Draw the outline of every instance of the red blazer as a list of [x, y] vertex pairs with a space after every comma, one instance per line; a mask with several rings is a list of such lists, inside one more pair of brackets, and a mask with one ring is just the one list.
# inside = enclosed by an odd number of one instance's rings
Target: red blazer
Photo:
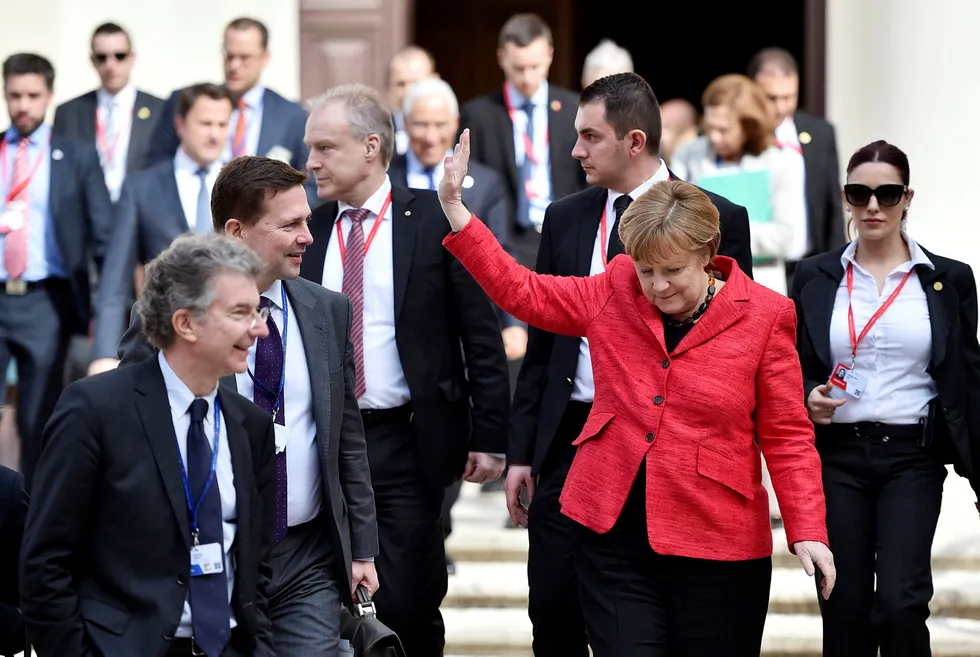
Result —
[[606, 273], [586, 278], [537, 275], [513, 261], [481, 221], [471, 221], [464, 230], [448, 236], [443, 242], [503, 310], [548, 332], [589, 338], [595, 383], [595, 397], [591, 414], [575, 444], [579, 446], [561, 497], [563, 514], [602, 534], [615, 525], [644, 458], [646, 463], [647, 523], [650, 546], [659, 554], [728, 561], [762, 558], [773, 554], [768, 501], [761, 479], [760, 444], [778, 497], [789, 545], [801, 541], [828, 542], [820, 461], [814, 445], [814, 431], [804, 406], [801, 368], [796, 351], [796, 318], [793, 302], [745, 277], [732, 259], [719, 256], [714, 261], [726, 282], [707, 312], [668, 356], [659, 312], [643, 295], [631, 258], [620, 255], [611, 262]]

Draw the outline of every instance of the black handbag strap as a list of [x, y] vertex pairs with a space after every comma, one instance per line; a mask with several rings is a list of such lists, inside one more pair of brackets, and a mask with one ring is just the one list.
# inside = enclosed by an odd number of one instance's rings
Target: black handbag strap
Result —
[[355, 592], [355, 598], [353, 601], [353, 612], [356, 617], [365, 617], [369, 616], [373, 617], [376, 616], [376, 608], [371, 600], [369, 591], [362, 585], [358, 585]]

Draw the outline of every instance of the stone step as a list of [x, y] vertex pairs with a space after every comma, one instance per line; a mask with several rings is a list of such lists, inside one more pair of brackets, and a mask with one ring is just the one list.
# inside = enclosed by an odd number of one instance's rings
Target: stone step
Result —
[[[462, 655], [508, 657], [531, 657], [531, 626], [524, 609], [473, 609], [443, 608], [443, 614], [447, 630], [447, 653]], [[770, 614], [766, 624], [762, 653], [763, 657], [821, 657], [821, 620], [815, 615]], [[980, 621], [963, 619], [933, 618], [928, 621], [932, 639], [933, 657], [976, 657], [980, 652]]]
[[[511, 608], [526, 609], [528, 590], [525, 564], [517, 562], [457, 562], [457, 573], [450, 578], [448, 593], [443, 608]], [[931, 605], [932, 615], [937, 616], [980, 620], [980, 571], [947, 570], [934, 573], [935, 594]], [[774, 568], [770, 596], [770, 612], [777, 614], [820, 614], [814, 581], [798, 565], [793, 568]]]

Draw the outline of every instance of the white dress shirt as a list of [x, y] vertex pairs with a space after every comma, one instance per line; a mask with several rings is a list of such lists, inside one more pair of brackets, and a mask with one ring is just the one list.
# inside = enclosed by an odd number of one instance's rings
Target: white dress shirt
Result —
[[96, 92], [97, 100], [97, 126], [101, 126], [107, 133], [110, 129], [109, 119], [111, 115], [112, 129], [119, 136], [111, 139], [103, 134], [104, 143], [99, 143], [98, 130], [96, 139], [102, 168], [111, 199], [117, 201], [126, 172], [134, 108], [136, 102], [137, 90], [133, 84], [129, 84], [114, 95], [109, 94], [105, 89], [101, 88]]
[[[287, 526], [295, 526], [309, 521], [316, 517], [321, 508], [322, 486], [318, 446], [316, 440], [316, 427], [313, 411], [313, 400], [308, 365], [302, 335], [287, 295], [288, 319], [285, 338], [285, 369], [286, 375], [282, 413], [287, 433], [286, 452], [287, 466]], [[283, 336], [282, 282], [277, 280], [262, 296], [270, 300], [270, 315]], [[247, 371], [236, 375], [237, 388], [240, 394], [250, 399], [254, 398], [254, 384]], [[248, 371], [255, 372], [256, 343], [249, 348], [247, 358]]]
[[[390, 205], [364, 259], [363, 345], [364, 371], [360, 373], [365, 379], [366, 392], [357, 400], [361, 409], [386, 409], [398, 407], [410, 402], [410, 392], [401, 364], [395, 336], [392, 217], [394, 208]], [[328, 245], [322, 278], [323, 287], [343, 293], [343, 266], [335, 226]], [[361, 207], [370, 211], [363, 223], [365, 243], [372, 231], [380, 211], [391, 190], [390, 180], [387, 175], [381, 186]], [[342, 214], [353, 207], [340, 201], [336, 219], [340, 224], [345, 245], [350, 234], [351, 220]], [[415, 221], [412, 216], [399, 217], [399, 221]]]
[[[571, 400], [591, 403], [594, 399], [594, 382], [589, 343], [587, 339], [581, 338], [580, 347], [575, 376], [571, 396]], [[642, 194], [650, 189], [654, 183], [665, 181], [669, 179], [668, 169], [664, 161], [660, 159], [660, 165], [655, 174], [640, 185], [629, 194], [634, 201]], [[603, 240], [601, 233], [603, 227], [601, 221], [594, 242], [589, 276], [593, 276], [604, 272], [602, 245]], [[607, 248], [612, 235], [616, 216], [613, 202], [623, 194], [608, 189], [605, 207], [606, 219], [606, 230], [605, 241]]]
[[[205, 232], [205, 227], [197, 227], [197, 209], [201, 183], [197, 173], [202, 167], [185, 153], [181, 146], [174, 157], [175, 176], [180, 200], [183, 211], [190, 229]], [[213, 162], [207, 167], [208, 171], [205, 181], [209, 198], [221, 166], [221, 162]], [[209, 228], [211, 225], [211, 216], [206, 218]]]
[[539, 227], [543, 224], [545, 210], [552, 200], [552, 188], [549, 147], [549, 109], [548, 105], [549, 93], [549, 85], [545, 80], [529, 100], [521, 95], [514, 85], [506, 82], [506, 92], [511, 105], [515, 147], [515, 163], [519, 170], [523, 164], [526, 156], [525, 147], [525, 138], [527, 123], [527, 114], [521, 109], [528, 100], [534, 105], [533, 114], [533, 150], [536, 160], [532, 176], [532, 185], [535, 195], [530, 204], [530, 218], [533, 224]]
[[[871, 421], [900, 425], [916, 424], [918, 420], [927, 416], [929, 403], [937, 394], [936, 384], [928, 372], [932, 343], [930, 316], [925, 293], [914, 270], [901, 293], [858, 345], [854, 373], [867, 377], [865, 390], [859, 400], [846, 396], [847, 402], [835, 411], [832, 422], [847, 423]], [[858, 241], [851, 242], [842, 255], [841, 262], [845, 271], [836, 295], [830, 328], [831, 358], [849, 367], [852, 351], [848, 325], [847, 266], [853, 262], [854, 281], [852, 302], [856, 335], [860, 335], [870, 318], [891, 295], [907, 272], [918, 264], [934, 269], [933, 264], [915, 241], [907, 238], [911, 259], [890, 272], [879, 295], [874, 276], [854, 261]]]
[[[229, 603], [233, 595], [235, 565], [232, 550], [237, 531], [237, 496], [230, 449], [228, 444], [226, 414], [221, 414], [219, 445], [216, 469], [216, 481], [220, 495], [223, 521], [223, 546]], [[172, 369], [161, 350], [158, 354], [158, 360], [166, 386], [177, 444], [182, 462], [187, 464], [187, 436], [190, 426], [190, 405], [197, 398]], [[208, 402], [208, 410], [203, 422], [205, 435], [212, 450], [214, 449], [214, 409], [217, 387], [203, 398]], [[192, 612], [189, 597], [185, 601], [176, 636], [188, 638], [192, 636]], [[229, 606], [232, 629], [237, 625], [233, 612]]]
[[[406, 181], [408, 187], [416, 189], [431, 189], [436, 192], [444, 174], [444, 161], [442, 158], [433, 168], [433, 180], [435, 187], [430, 186], [430, 182], [424, 166], [418, 159], [410, 149], [406, 154]], [[449, 150], [446, 155], [451, 156], [453, 150]]]
[[[788, 148], [797, 152], [802, 156], [802, 148], [794, 118], [790, 115], [785, 118], [775, 130], [775, 138], [781, 148]], [[808, 207], [807, 205], [806, 221], [801, 236], [794, 239], [795, 247], [788, 260], [797, 261], [802, 258], [805, 253], [809, 252], [810, 244], [808, 228], [809, 224]], [[804, 157], [803, 170], [803, 176], [804, 184], [803, 188], [804, 202], [806, 206], [805, 161]]]
[[[265, 156], [266, 154], [257, 152], [264, 109], [265, 86], [258, 84], [243, 95], [242, 98], [246, 105], [246, 127], [244, 155], [258, 155]], [[228, 142], [222, 156], [223, 162], [229, 162], [233, 157], [233, 151], [234, 137], [236, 132], [240, 113], [236, 103], [229, 122]]]

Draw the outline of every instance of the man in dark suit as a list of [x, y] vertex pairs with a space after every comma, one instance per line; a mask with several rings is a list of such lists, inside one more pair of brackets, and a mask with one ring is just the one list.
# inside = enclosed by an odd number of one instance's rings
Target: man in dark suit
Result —
[[[299, 170], [304, 170], [309, 150], [303, 140], [307, 113], [303, 107], [284, 98], [261, 83], [261, 75], [270, 60], [268, 28], [262, 23], [252, 18], [238, 18], [229, 23], [224, 34], [224, 62], [225, 84], [231, 95], [234, 107], [228, 140], [223, 159], [227, 161], [242, 155], [258, 155], [280, 160]], [[165, 103], [151, 139], [148, 165], [172, 158], [179, 145], [179, 138], [175, 131], [173, 120], [180, 90], [175, 90]], [[315, 185], [311, 183], [308, 187], [308, 195], [311, 205], [316, 203]]]
[[149, 139], [163, 103], [162, 99], [137, 89], [129, 80], [136, 57], [130, 35], [116, 23], [105, 23], [96, 28], [91, 39], [91, 62], [101, 80], [101, 87], [66, 102], [56, 108], [53, 124], [53, 131], [96, 146], [112, 201], [118, 199], [126, 175], [144, 169]]
[[[776, 122], [776, 144], [782, 147], [794, 149], [802, 153], [804, 160], [808, 234], [806, 256], [822, 253], [841, 246], [847, 241], [845, 236], [837, 146], [834, 127], [826, 120], [798, 109], [799, 93], [799, 67], [794, 57], [783, 48], [766, 48], [757, 53], [750, 62], [748, 73], [764, 90], [770, 99]], [[791, 278], [797, 262], [787, 262], [787, 274]]]
[[363, 418], [377, 508], [380, 545], [377, 567], [382, 586], [376, 597], [379, 619], [398, 633], [410, 657], [437, 657], [443, 653], [445, 629], [439, 609], [448, 584], [440, 519], [444, 490], [462, 472], [469, 481], [482, 482], [500, 477], [505, 447], [509, 394], [505, 359], [495, 307], [441, 243], [449, 231], [435, 193], [392, 185], [385, 171], [394, 152], [393, 122], [382, 95], [360, 84], [332, 88], [313, 102], [305, 138], [312, 148], [308, 168], [317, 175], [318, 193], [328, 201], [314, 211], [309, 227], [315, 240], [304, 256], [300, 276], [350, 296], [353, 309], [352, 333], [357, 381], [356, 394]]
[[98, 298], [99, 316], [96, 323], [89, 374], [95, 374], [114, 367], [117, 345], [125, 327], [134, 296], [134, 271], [137, 265], [148, 262], [164, 251], [177, 236], [191, 229], [210, 233], [213, 229], [210, 204], [212, 188], [221, 168], [221, 157], [225, 145], [232, 105], [228, 91], [222, 86], [202, 82], [182, 90], [175, 124], [182, 143], [174, 156], [132, 176], [125, 183], [121, 197], [113, 209], [112, 245], [105, 259]]
[[13, 470], [0, 465], [0, 655], [12, 656], [22, 652], [26, 646], [25, 628], [19, 607], [19, 567], [21, 546], [29, 499], [25, 490], [23, 477]]
[[[576, 449], [571, 445], [582, 430], [592, 406], [594, 387], [588, 341], [581, 338], [561, 336], [532, 328], [514, 397], [505, 491], [513, 523], [529, 528], [529, 615], [533, 624], [533, 649], [535, 656], [587, 657], [589, 651], [574, 565], [576, 523], [561, 513], [559, 499]], [[606, 263], [624, 250], [618, 235], [618, 221], [630, 203], [656, 183], [674, 178], [659, 155], [661, 132], [660, 109], [651, 87], [637, 74], [625, 73], [602, 78], [583, 90], [575, 125], [580, 136], [571, 153], [588, 172], [588, 181], [593, 187], [551, 204], [546, 214], [536, 272], [559, 276], [587, 276], [602, 273]], [[751, 276], [752, 264], [747, 210], [706, 191], [719, 211], [722, 239], [719, 252], [736, 260], [740, 268]], [[533, 500], [526, 511], [519, 499], [522, 487]]]
[[[341, 601], [351, 602], [353, 589], [362, 584], [372, 593], [379, 587], [373, 561], [378, 553], [378, 533], [363, 427], [354, 392], [355, 378], [351, 332], [351, 303], [345, 296], [298, 277], [302, 255], [313, 240], [306, 225], [310, 212], [303, 188], [309, 176], [273, 159], [243, 156], [223, 167], [211, 195], [215, 229], [243, 242], [258, 253], [268, 269], [259, 284], [263, 303], [271, 309], [268, 321], [270, 337], [259, 340], [248, 356], [250, 370], [225, 380], [225, 384], [274, 414], [277, 430], [285, 440], [277, 446], [277, 517], [276, 538], [271, 555], [270, 616], [277, 655], [317, 654], [339, 642]], [[155, 355], [142, 331], [137, 311], [119, 349], [124, 366]]]
[[268, 334], [257, 286], [265, 267], [251, 249], [225, 237], [212, 234], [183, 236], [148, 266], [140, 309], [145, 334], [161, 353], [139, 364], [75, 382], [67, 387], [44, 433], [45, 447], [25, 531], [21, 573], [21, 602], [29, 639], [37, 657], [88, 656], [120, 657], [132, 655], [233, 657], [274, 655], [267, 608], [269, 581], [268, 552], [275, 522], [275, 441], [272, 417], [245, 398], [218, 386], [219, 379], [245, 370], [248, 346]]
[[43, 121], [53, 95], [54, 69], [48, 60], [35, 54], [21, 53], [10, 56], [3, 64], [5, 95], [11, 122], [0, 145], [4, 207], [0, 215], [1, 275], [4, 281], [0, 302], [0, 372], [6, 372], [11, 358], [16, 358], [18, 374], [17, 422], [22, 443], [21, 468], [29, 491], [40, 449], [40, 433], [63, 387], [67, 349], [72, 334], [88, 334], [91, 311], [91, 262], [100, 267], [109, 241], [111, 204], [95, 148], [53, 132]]

